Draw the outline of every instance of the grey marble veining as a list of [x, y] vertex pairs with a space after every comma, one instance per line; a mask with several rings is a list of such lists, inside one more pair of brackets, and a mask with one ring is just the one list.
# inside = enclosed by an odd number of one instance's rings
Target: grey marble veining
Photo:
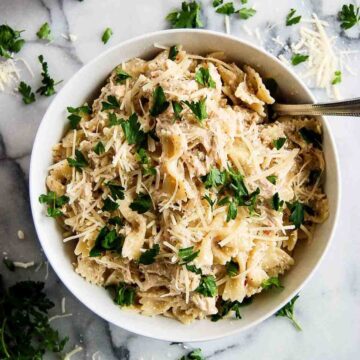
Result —
[[[67, 352], [77, 345], [84, 347], [73, 359], [91, 359], [95, 352], [98, 360], [178, 359], [192, 348], [201, 347], [207, 359], [226, 360], [236, 359], [321, 360], [355, 359], [359, 356], [360, 328], [360, 310], [358, 305], [360, 294], [359, 232], [360, 195], [359, 182], [360, 124], [356, 118], [328, 118], [338, 148], [343, 184], [342, 210], [334, 241], [325, 259], [316, 273], [301, 293], [295, 312], [305, 331], [297, 333], [288, 321], [282, 318], [271, 318], [254, 328], [238, 335], [207, 343], [189, 344], [168, 343], [138, 336], [107, 323], [92, 313], [75, 299], [61, 283], [51, 269], [47, 269], [46, 260], [41, 251], [32, 222], [28, 197], [28, 174], [31, 149], [38, 125], [52, 98], [38, 98], [38, 102], [24, 107], [19, 97], [0, 92], [0, 253], [6, 252], [11, 259], [22, 261], [35, 261], [36, 265], [32, 270], [18, 270], [13, 274], [0, 265], [0, 271], [7, 283], [29, 278], [46, 281], [46, 289], [56, 305], [51, 314], [61, 313], [61, 299], [66, 296], [66, 310], [74, 315], [70, 318], [54, 320], [54, 326], [71, 339], [66, 347]], [[40, 67], [36, 56], [43, 54], [48, 62], [50, 72], [54, 78], [63, 81], [59, 88], [83, 65], [109, 47], [129, 38], [148, 32], [168, 28], [164, 16], [182, 1], [172, 0], [65, 0], [0, 0], [0, 24], [6, 23], [17, 29], [25, 29], [23, 36], [28, 41], [19, 55], [27, 61], [35, 73], [34, 79], [24, 68], [22, 78], [36, 88], [40, 83]], [[335, 17], [342, 3], [337, 0], [310, 1], [306, 0], [296, 2], [279, 0], [273, 2], [262, 0], [248, 0], [249, 5], [256, 5], [257, 15], [247, 21], [231, 18], [231, 33], [265, 48], [276, 56], [289, 53], [271, 39], [278, 36], [285, 44], [297, 39], [297, 27], [284, 27], [284, 20], [290, 8], [295, 7], [307, 19], [315, 11], [320, 18], [329, 22], [329, 33], [338, 37], [336, 43], [339, 49], [360, 50], [360, 26], [344, 32]], [[225, 28], [223, 16], [214, 13], [210, 0], [203, 0], [203, 16], [206, 28], [223, 32]], [[360, 75], [344, 72], [340, 88], [343, 97], [359, 96]], [[52, 43], [36, 40], [36, 31], [47, 20], [55, 34]], [[100, 40], [103, 30], [109, 26], [113, 29], [114, 35], [106, 46]], [[360, 67], [359, 54], [348, 55], [351, 66], [356, 73]], [[77, 35], [77, 41], [69, 42], [60, 34], [70, 34]], [[323, 90], [313, 89], [318, 99], [327, 99]], [[16, 233], [20, 229], [25, 232], [25, 240], [19, 240]], [[257, 27], [262, 35], [259, 39], [254, 32]], [[243, 26], [251, 29], [252, 34], [247, 33]], [[236, 5], [240, 6], [240, 0], [235, 0]], [[42, 262], [37, 272], [33, 271]], [[47, 359], [58, 359], [56, 355]]]

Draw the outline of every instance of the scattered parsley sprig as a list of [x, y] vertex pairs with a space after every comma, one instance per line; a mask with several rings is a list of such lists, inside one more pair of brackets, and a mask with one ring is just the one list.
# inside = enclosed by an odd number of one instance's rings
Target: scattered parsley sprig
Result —
[[24, 45], [25, 41], [21, 37], [21, 33], [25, 30], [17, 31], [19, 30], [14, 30], [9, 26], [4, 24], [0, 26], [0, 56], [7, 58], [11, 58], [13, 53], [18, 53]]
[[54, 79], [51, 78], [48, 71], [48, 66], [47, 62], [44, 61], [44, 59], [43, 55], [39, 55], [38, 59], [41, 64], [42, 68], [42, 74], [41, 72], [42, 78], [42, 84], [43, 84], [36, 92], [41, 94], [39, 95], [47, 96], [51, 96], [55, 94], [56, 93], [55, 88], [55, 86], [59, 84], [62, 80], [55, 83]]
[[48, 205], [47, 209], [47, 213], [49, 217], [54, 217], [62, 216], [63, 214], [61, 210], [62, 207], [69, 202], [69, 198], [67, 196], [63, 195], [58, 197], [55, 192], [51, 191], [50, 191], [46, 194], [41, 194], [39, 197], [39, 202], [42, 204], [46, 204]]
[[302, 329], [300, 325], [295, 318], [294, 310], [294, 306], [296, 301], [299, 297], [299, 295], [296, 295], [294, 298], [276, 313], [276, 317], [281, 316], [289, 318], [297, 330], [301, 331]]
[[359, 11], [360, 13], [360, 8], [357, 6], [352, 5], [354, 4], [350, 4], [348, 5], [343, 5], [338, 17], [340, 22], [341, 22], [341, 27], [346, 30], [349, 29], [354, 26], [360, 22], [360, 16]]
[[172, 12], [167, 15], [166, 20], [169, 21], [173, 28], [199, 28], [203, 27], [203, 23], [201, 19], [201, 4], [196, 1], [188, 1], [190, 2], [183, 1], [180, 9]]
[[27, 105], [32, 103], [35, 102], [35, 94], [32, 90], [31, 86], [22, 81], [21, 81], [18, 88], [19, 93], [22, 95], [22, 99], [24, 103], [25, 104]]

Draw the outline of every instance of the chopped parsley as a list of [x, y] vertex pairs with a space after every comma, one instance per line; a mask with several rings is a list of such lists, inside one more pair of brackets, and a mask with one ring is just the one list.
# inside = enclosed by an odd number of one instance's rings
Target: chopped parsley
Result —
[[172, 106], [174, 113], [175, 120], [181, 120], [181, 113], [183, 109], [183, 105], [182, 107], [181, 103], [174, 101], [172, 101]]
[[44, 291], [44, 283], [31, 281], [21, 281], [12, 286], [7, 289], [0, 282], [0, 320], [1, 318], [0, 355], [0, 359], [22, 359], [24, 360], [29, 359], [33, 360], [37, 359], [41, 360], [47, 351], [58, 353], [62, 351], [69, 338], [61, 338], [57, 330], [55, 330], [49, 325], [48, 311], [54, 307], [54, 303], [48, 299]]
[[209, 70], [208, 68], [200, 67], [198, 71], [196, 72], [195, 77], [196, 82], [197, 82], [202, 85], [211, 88], [215, 88], [216, 85], [215, 82], [210, 75]]
[[105, 152], [105, 148], [103, 143], [100, 141], [95, 145], [94, 149], [93, 149], [96, 154], [99, 155], [103, 154]]
[[146, 250], [145, 252], [140, 255], [139, 262], [140, 264], [149, 265], [155, 262], [155, 259], [157, 255], [158, 255], [160, 251], [160, 247], [159, 244], [154, 244], [154, 246], [150, 249]]
[[111, 95], [110, 94], [107, 98], [107, 101], [101, 101], [102, 107], [101, 111], [104, 111], [117, 109], [121, 106], [120, 105], [115, 96]]
[[212, 5], [214, 8], [222, 4], [223, 4], [223, 0], [213, 0]]
[[189, 271], [194, 273], [198, 275], [202, 275], [202, 271], [199, 267], [198, 269], [195, 265], [186, 265], [186, 269]]
[[110, 198], [109, 197], [105, 199], [104, 202], [102, 209], [102, 211], [106, 211], [111, 212], [116, 211], [114, 210], [118, 209], [119, 205], [118, 203], [114, 201]]
[[10, 58], [12, 57], [12, 53], [18, 53], [21, 49], [23, 46], [25, 42], [21, 37], [21, 33], [22, 31], [13, 30], [10, 26], [6, 25], [2, 24], [4, 25], [0, 25], [0, 56], [4, 57], [5, 58]]
[[271, 206], [274, 210], [279, 211], [282, 207], [284, 203], [284, 201], [282, 200], [280, 200], [278, 192], [276, 192], [273, 196], [271, 200]]
[[269, 278], [265, 280], [261, 283], [261, 287], [264, 289], [279, 288], [283, 288], [278, 277], [269, 277]]
[[107, 226], [104, 226], [99, 232], [95, 241], [95, 243], [89, 254], [91, 258], [92, 257], [100, 256], [104, 252], [108, 250], [114, 251], [121, 254], [122, 249], [124, 241], [124, 236], [117, 233], [115, 229], [110, 230]]
[[228, 210], [226, 220], [228, 223], [231, 219], [232, 220], [236, 219], [238, 212], [237, 205], [235, 201], [229, 201]]
[[209, 189], [213, 187], [215, 188], [221, 185], [225, 184], [227, 178], [226, 171], [221, 171], [218, 169], [214, 167], [212, 167], [209, 173], [201, 178], [204, 183], [205, 189]]
[[138, 159], [142, 166], [143, 174], [144, 176], [151, 175], [155, 176], [156, 174], [156, 169], [152, 166], [150, 166], [150, 159], [148, 155], [146, 150], [144, 148], [140, 148], [137, 153], [136, 155]]
[[168, 58], [173, 61], [175, 61], [179, 51], [177, 45], [175, 45], [170, 47], [169, 52]]
[[75, 159], [71, 158], [67, 158], [68, 163], [70, 167], [75, 167], [75, 169], [79, 171], [83, 168], [88, 166], [88, 162], [82, 153], [82, 152], [76, 149], [75, 152]]
[[201, 20], [200, 14], [201, 8], [201, 4], [196, 1], [188, 1], [190, 2], [183, 1], [180, 9], [172, 12], [167, 15], [166, 20], [169, 21], [173, 28], [200, 28], [204, 26]]
[[199, 286], [194, 290], [206, 297], [213, 297], [217, 295], [217, 288], [215, 278], [213, 275], [206, 275], [208, 276], [203, 276], [202, 275]]
[[240, 308], [241, 307], [249, 305], [252, 301], [252, 299], [250, 298], [245, 298], [241, 304], [239, 301], [232, 301], [228, 300], [226, 301], [221, 298], [220, 298], [217, 303], [218, 313], [211, 315], [211, 321], [215, 322], [223, 318], [227, 315], [232, 311], [235, 312], [235, 318], [237, 319], [241, 319]]
[[111, 193], [111, 195], [115, 200], [119, 199], [122, 200], [125, 198], [124, 191], [126, 189], [119, 184], [112, 182], [105, 183], [109, 189]]
[[292, 8], [289, 13], [286, 17], [286, 26], [290, 26], [299, 23], [301, 19], [301, 16], [294, 16], [296, 12], [296, 10]]
[[294, 311], [294, 306], [296, 301], [299, 297], [299, 295], [296, 295], [293, 299], [278, 311], [277, 311], [276, 315], [277, 317], [280, 316], [286, 317], [290, 319], [297, 330], [301, 331], [302, 330], [301, 327], [295, 318]]
[[9, 259], [5, 257], [4, 259], [3, 257], [3, 263], [9, 271], [14, 272], [15, 270], [15, 266], [12, 260]]
[[55, 80], [51, 78], [48, 72], [48, 66], [47, 62], [44, 61], [44, 59], [43, 55], [39, 55], [38, 59], [42, 66], [42, 74], [41, 72], [42, 78], [42, 85], [38, 90], [37, 88], [37, 93], [41, 93], [39, 94], [45, 96], [50, 96], [55, 94], [56, 93], [55, 88], [55, 86], [59, 84], [62, 80], [55, 83]]
[[220, 14], [229, 15], [233, 14], [235, 13], [235, 9], [234, 6], [232, 2], [228, 2], [224, 4], [216, 9], [216, 12]]
[[119, 67], [116, 71], [116, 75], [115, 80], [117, 83], [123, 83], [126, 79], [131, 78], [131, 75], [126, 72], [120, 68]]
[[69, 121], [72, 129], [76, 129], [81, 120], [82, 116], [87, 115], [91, 115], [92, 111], [89, 105], [85, 104], [84, 105], [76, 108], [72, 107], [67, 107], [67, 110], [70, 114], [67, 118]]
[[118, 305], [122, 307], [125, 306], [130, 306], [134, 304], [135, 302], [136, 289], [135, 285], [128, 284], [124, 282], [120, 282], [116, 288], [115, 293], [114, 302]]
[[51, 29], [48, 23], [46, 21], [40, 28], [36, 34], [39, 39], [50, 40], [48, 41], [52, 40]]
[[296, 66], [297, 65], [308, 60], [309, 56], [310, 55], [299, 54], [295, 54], [291, 57], [291, 61], [292, 65]]
[[322, 135], [308, 128], [304, 127], [300, 129], [299, 132], [301, 136], [305, 141], [306, 143], [311, 144], [315, 147], [319, 149], [323, 148], [322, 147]]
[[139, 146], [146, 140], [146, 136], [144, 132], [140, 129], [141, 125], [138, 121], [138, 117], [136, 113], [133, 113], [129, 118], [127, 121], [122, 121], [121, 124], [125, 137], [129, 145], [135, 144]]
[[60, 210], [63, 206], [69, 202], [69, 198], [67, 196], [63, 195], [58, 197], [55, 192], [50, 191], [46, 194], [41, 194], [39, 197], [39, 202], [42, 204], [47, 204], [47, 213], [49, 217], [57, 217], [63, 215], [62, 211]]
[[334, 75], [333, 79], [331, 83], [333, 85], [337, 85], [335, 84], [341, 83], [342, 79], [342, 72], [339, 70], [338, 70], [334, 72]]
[[140, 214], [142, 214], [148, 211], [152, 208], [152, 204], [151, 197], [147, 194], [138, 194], [134, 200], [130, 205], [130, 209], [139, 213]]
[[115, 113], [108, 113], [109, 127], [120, 125], [121, 125], [121, 123], [125, 120], [123, 119], [119, 119], [117, 118]]
[[256, 14], [256, 10], [252, 8], [247, 8], [243, 7], [237, 11], [239, 15], [240, 19], [246, 20], [255, 15]]
[[199, 255], [200, 251], [201, 250], [194, 251], [194, 246], [191, 246], [191, 247], [180, 249], [179, 249], [178, 253], [178, 257], [183, 261], [179, 264], [181, 265], [183, 265], [187, 264], [192, 261]]
[[105, 44], [109, 41], [110, 37], [114, 34], [113, 33], [112, 29], [108, 27], [104, 32], [101, 39], [104, 44]]
[[352, 5], [354, 4], [351, 4], [347, 5], [343, 5], [338, 17], [340, 22], [341, 22], [341, 27], [346, 30], [349, 29], [355, 25], [360, 22], [360, 14], [359, 16], [360, 8], [357, 6]]
[[286, 141], [286, 138], [285, 137], [281, 137], [275, 140], [273, 140], [273, 144], [276, 149], [276, 150], [280, 150], [282, 148]]
[[163, 88], [160, 86], [158, 86], [154, 89], [153, 94], [153, 102], [152, 107], [150, 110], [150, 115], [154, 117], [155, 117], [159, 115], [165, 111], [168, 107], [170, 102], [166, 101], [166, 99], [165, 94]]
[[229, 277], [233, 277], [239, 274], [239, 264], [236, 262], [232, 260], [228, 262], [227, 262], [225, 266], [226, 266], [226, 272]]
[[183, 101], [183, 103], [187, 105], [193, 113], [198, 121], [201, 123], [202, 123], [202, 121], [208, 117], [208, 115], [206, 109], [206, 96], [205, 98], [200, 100], [201, 101], [195, 102]]
[[108, 223], [110, 225], [114, 225], [114, 226], [118, 225], [121, 226], [123, 225], [123, 221], [119, 216], [115, 216], [111, 218], [109, 218]]
[[182, 356], [180, 360], [205, 360], [205, 358], [202, 353], [202, 350], [199, 348], [196, 349], [190, 352], [186, 355]]
[[295, 226], [296, 229], [300, 228], [304, 221], [304, 215], [305, 209], [303, 204], [297, 201], [293, 204], [287, 203], [287, 205], [291, 212], [289, 219]]
[[271, 183], [274, 185], [276, 185], [277, 177], [274, 175], [269, 175], [271, 176], [267, 176], [266, 179]]
[[216, 203], [216, 199], [214, 200], [213, 201], [209, 195], [204, 195], [203, 199], [207, 201], [209, 204], [211, 208], [211, 211], [213, 211], [213, 208]]
[[22, 99], [25, 105], [35, 102], [35, 96], [34, 92], [32, 92], [31, 86], [22, 81], [21, 81], [18, 88], [19, 93], [22, 95]]

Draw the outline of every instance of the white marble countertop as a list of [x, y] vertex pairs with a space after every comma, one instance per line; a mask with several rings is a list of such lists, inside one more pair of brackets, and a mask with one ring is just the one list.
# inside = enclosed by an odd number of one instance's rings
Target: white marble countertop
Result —
[[[98, 359], [112, 360], [117, 359], [178, 359], [192, 348], [201, 347], [207, 359], [227, 360], [234, 359], [292, 359], [333, 360], [358, 358], [360, 338], [360, 309], [358, 305], [360, 297], [360, 243], [357, 235], [360, 231], [360, 189], [359, 185], [360, 124], [358, 119], [332, 117], [328, 121], [335, 138], [339, 154], [343, 188], [340, 219], [332, 246], [321, 266], [302, 292], [296, 308], [296, 314], [303, 327], [303, 332], [297, 332], [286, 319], [272, 317], [253, 329], [221, 340], [190, 345], [157, 341], [132, 334], [107, 323], [92, 313], [75, 299], [60, 282], [50, 268], [45, 287], [57, 306], [52, 313], [60, 313], [60, 301], [65, 295], [67, 309], [72, 312], [73, 317], [57, 320], [53, 324], [63, 333], [71, 338], [65, 349], [70, 350], [76, 345], [81, 345], [83, 349], [71, 359], [91, 359], [94, 353], [98, 352]], [[24, 70], [21, 78], [36, 85], [41, 82], [37, 55], [44, 54], [54, 78], [66, 81], [84, 64], [109, 47], [122, 41], [147, 32], [169, 28], [163, 17], [182, 2], [174, 0], [85, 0], [81, 2], [74, 0], [0, 0], [0, 24], [6, 23], [17, 29], [26, 29], [22, 36], [28, 41], [19, 55], [27, 61], [36, 74], [34, 79]], [[30, 154], [36, 130], [47, 107], [53, 99], [43, 97], [30, 106], [22, 105], [21, 98], [0, 92], [0, 251], [7, 253], [10, 258], [22, 261], [34, 260], [38, 264], [45, 260], [37, 240], [31, 217], [28, 196], [28, 175]], [[294, 27], [285, 28], [284, 20], [291, 7], [295, 7], [306, 18], [310, 18], [312, 11], [329, 23], [328, 31], [337, 37], [336, 44], [342, 50], [359, 50], [360, 40], [360, 25], [347, 32], [341, 31], [336, 15], [342, 3], [338, 0], [313, 1], [309, 0], [297, 1], [278, 0], [271, 2], [263, 0], [248, 0], [249, 5], [256, 5], [257, 15], [246, 21], [231, 19], [231, 33], [263, 47], [277, 56], [285, 50], [270, 39], [277, 36], [285, 42], [296, 38], [298, 30]], [[343, 70], [343, 82], [338, 86], [344, 98], [360, 96], [360, 76]], [[215, 13], [209, 0], [202, 0], [205, 28], [224, 32], [224, 16]], [[1, 273], [6, 282], [30, 278], [43, 280], [46, 275], [46, 265], [42, 266], [38, 271], [22, 270], [10, 273], [0, 264]], [[37, 40], [35, 33], [46, 20], [51, 26], [55, 39], [50, 44]], [[360, 55], [350, 53], [348, 61], [355, 73], [360, 69]], [[106, 46], [100, 40], [102, 33], [108, 25], [113, 29], [114, 34]], [[69, 33], [77, 35], [76, 42], [69, 42], [60, 35]], [[325, 91], [313, 89], [318, 99], [326, 99]], [[16, 233], [20, 228], [25, 232], [25, 240], [19, 240]], [[246, 32], [242, 24], [247, 26], [253, 34]], [[256, 27], [261, 35], [260, 40], [256, 35]], [[240, 6], [240, 0], [234, 0], [236, 4]]]

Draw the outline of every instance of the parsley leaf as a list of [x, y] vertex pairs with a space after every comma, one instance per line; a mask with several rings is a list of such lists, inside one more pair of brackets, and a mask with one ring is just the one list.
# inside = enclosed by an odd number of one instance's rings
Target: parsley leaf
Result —
[[214, 200], [213, 201], [209, 195], [204, 195], [203, 198], [205, 200], [208, 202], [211, 208], [211, 211], [213, 211], [213, 208], [216, 203], [216, 199]]
[[226, 266], [226, 272], [229, 277], [233, 277], [239, 274], [239, 264], [236, 262], [232, 260], [228, 262], [227, 262], [225, 266]]
[[18, 53], [21, 49], [25, 42], [22, 38], [21, 40], [21, 35], [20, 35], [22, 31], [13, 30], [10, 26], [6, 25], [0, 25], [0, 56], [4, 57], [5, 58], [10, 58], [12, 57], [12, 53]]
[[186, 269], [191, 272], [196, 273], [194, 274], [200, 275], [202, 274], [202, 270], [199, 268], [198, 268], [194, 265], [186, 265]]
[[169, 104], [169, 103], [166, 99], [163, 88], [160, 86], [158, 86], [154, 89], [153, 94], [153, 102], [152, 107], [150, 110], [150, 115], [154, 117], [158, 116], [162, 113], [168, 108]]
[[208, 276], [203, 276], [202, 275], [199, 286], [194, 290], [206, 297], [213, 297], [217, 295], [217, 288], [215, 278], [213, 275], [206, 275]]
[[47, 204], [48, 205], [47, 209], [47, 213], [49, 217], [57, 217], [63, 215], [63, 214], [60, 209], [61, 208], [67, 203], [69, 202], [69, 198], [67, 196], [63, 195], [59, 197], [57, 197], [56, 193], [51, 191], [46, 194], [41, 194], [39, 197], [39, 202], [43, 204]]
[[124, 241], [124, 236], [117, 233], [115, 229], [111, 230], [110, 231], [108, 227], [104, 226], [99, 232], [96, 238], [95, 243], [89, 254], [90, 257], [95, 257], [99, 256], [104, 252], [108, 250], [114, 251], [121, 254], [122, 249]]
[[297, 65], [308, 60], [309, 56], [310, 55], [299, 54], [295, 54], [291, 57], [291, 61], [292, 65], [296, 66]]
[[209, 70], [208, 68], [200, 67], [198, 71], [196, 72], [195, 77], [196, 82], [204, 86], [212, 88], [215, 88], [216, 85], [215, 82], [210, 75]]
[[94, 150], [94, 152], [98, 155], [100, 155], [105, 152], [105, 148], [102, 142], [100, 140], [95, 146], [93, 150]]
[[183, 108], [181, 104], [181, 103], [174, 101], [172, 101], [172, 107], [174, 112], [175, 120], [177, 119], [180, 120], [181, 118], [181, 113], [183, 109]]
[[114, 34], [113, 33], [112, 29], [108, 27], [104, 32], [101, 39], [104, 44], [105, 44], [109, 41], [110, 37]]
[[285, 137], [281, 137], [276, 140], [273, 140], [273, 144], [276, 149], [276, 150], [280, 150], [282, 148], [286, 141], [286, 138]]
[[274, 210], [279, 211], [280, 207], [281, 209], [285, 201], [279, 199], [279, 194], [276, 192], [273, 196], [271, 200], [271, 206]]
[[175, 45], [170, 47], [169, 52], [168, 58], [173, 61], [175, 61], [178, 53], [179, 51], [177, 45]]
[[291, 9], [289, 13], [286, 17], [286, 26], [290, 26], [299, 23], [301, 19], [301, 16], [294, 16], [296, 12], [296, 10], [295, 9]]
[[261, 287], [264, 289], [279, 288], [283, 288], [278, 277], [269, 277], [269, 278], [265, 280], [261, 283]]
[[274, 175], [269, 175], [271, 176], [267, 176], [266, 179], [271, 183], [274, 185], [276, 185], [277, 177]]
[[55, 86], [61, 82], [62, 80], [56, 83], [55, 83], [54, 79], [51, 78], [48, 72], [48, 66], [47, 62], [44, 61], [44, 59], [43, 55], [39, 55], [38, 59], [42, 66], [42, 74], [41, 72], [42, 78], [42, 83], [43, 85], [37, 90], [37, 94], [38, 93], [45, 96], [50, 96], [56, 93], [55, 88]]
[[83, 104], [85, 105], [76, 108], [72, 107], [67, 107], [67, 110], [70, 114], [67, 118], [69, 121], [72, 129], [76, 129], [81, 120], [82, 116], [86, 115], [90, 115], [92, 112], [91, 108], [87, 104]]
[[104, 211], [112, 212], [119, 208], [119, 204], [116, 204], [118, 203], [114, 201], [109, 197], [104, 200], [104, 204], [102, 208], [103, 212]]
[[155, 259], [157, 255], [158, 255], [160, 251], [160, 247], [159, 244], [154, 244], [154, 246], [150, 249], [146, 250], [145, 252], [140, 255], [139, 262], [140, 264], [149, 265], [155, 262]]
[[299, 295], [296, 295], [293, 299], [278, 311], [277, 311], [276, 315], [277, 317], [280, 316], [286, 317], [290, 319], [297, 330], [301, 331], [302, 330], [301, 327], [297, 321], [296, 321], [294, 313], [294, 305], [296, 301], [299, 297]]
[[180, 360], [205, 360], [205, 357], [204, 357], [200, 348], [199, 348], [190, 352], [186, 355], [182, 356]]
[[9, 271], [14, 272], [15, 270], [15, 266], [13, 262], [12, 260], [11, 262], [11, 260], [7, 258], [3, 258], [3, 263]]
[[240, 19], [244, 19], [244, 20], [248, 19], [256, 14], [256, 10], [252, 8], [246, 8], [244, 7], [237, 11], [239, 14]]
[[225, 184], [227, 177], [226, 173], [225, 171], [221, 171], [218, 169], [214, 167], [212, 167], [207, 175], [201, 177], [201, 178], [204, 183], [205, 188], [207, 189]]
[[235, 201], [229, 201], [228, 211], [227, 214], [226, 220], [228, 223], [231, 219], [232, 220], [236, 219], [238, 212], [237, 205]]
[[334, 72], [334, 77], [331, 83], [333, 85], [340, 83], [341, 83], [342, 79], [342, 72], [339, 70], [338, 70]]
[[208, 117], [208, 115], [206, 111], [206, 96], [205, 98], [200, 100], [201, 101], [195, 102], [183, 101], [183, 103], [187, 105], [193, 113], [198, 121], [201, 123], [202, 123], [202, 121]]
[[114, 109], [118, 109], [120, 106], [120, 105], [115, 96], [111, 95], [110, 94], [107, 98], [107, 102], [103, 101], [101, 102], [102, 106], [102, 107], [101, 111], [105, 111]]
[[200, 17], [201, 4], [200, 4], [195, 1], [188, 1], [190, 2], [183, 1], [182, 3], [181, 10], [179, 10], [172, 12], [167, 15], [166, 20], [169, 21], [173, 28], [199, 28], [204, 27]]
[[155, 168], [149, 165], [150, 163], [150, 159], [148, 155], [146, 150], [144, 148], [140, 148], [136, 154], [136, 155], [138, 159], [142, 165], [143, 174], [144, 176], [151, 175], [156, 175], [156, 171]]
[[107, 185], [110, 191], [112, 196], [115, 200], [119, 199], [122, 200], [125, 198], [124, 191], [126, 189], [119, 184], [117, 184], [113, 182], [109, 182], [105, 185]]
[[216, 10], [217, 13], [226, 15], [230, 15], [235, 13], [235, 9], [234, 6], [232, 2], [228, 2], [218, 8]]
[[22, 99], [25, 105], [26, 104], [30, 104], [36, 101], [34, 92], [32, 92], [31, 86], [22, 81], [21, 81], [18, 88], [19, 93], [22, 95]]
[[123, 224], [123, 220], [118, 216], [114, 216], [116, 217], [113, 217], [108, 220], [108, 224], [111, 225], [117, 226], [116, 225], [122, 226]]
[[131, 78], [131, 75], [126, 72], [120, 68], [116, 70], [116, 74], [115, 81], [118, 83], [123, 83], [126, 79]]
[[212, 5], [214, 8], [222, 4], [223, 4], [223, 0], [213, 0]]
[[304, 210], [305, 212], [304, 206], [303, 204], [297, 201], [296, 202], [292, 204], [288, 203], [287, 204], [290, 210], [291, 210], [291, 214], [289, 218], [290, 221], [294, 224], [296, 229], [300, 228], [301, 225], [304, 221]]
[[75, 159], [71, 158], [67, 158], [68, 163], [70, 167], [74, 167], [79, 171], [82, 169], [80, 168], [86, 167], [88, 166], [88, 162], [80, 150], [75, 150]]
[[346, 30], [349, 29], [355, 25], [359, 22], [360, 22], [360, 17], [359, 13], [360, 9], [357, 5], [356, 7], [352, 4], [348, 4], [350, 5], [343, 5], [338, 17], [341, 22], [341, 27]]
[[312, 130], [305, 127], [304, 127], [299, 130], [300, 134], [305, 141], [306, 142], [309, 144], [311, 144], [315, 147], [319, 149], [323, 148], [322, 147], [322, 135]]
[[184, 265], [192, 261], [199, 255], [200, 251], [201, 250], [195, 251], [194, 250], [194, 246], [191, 246], [191, 247], [180, 249], [179, 248], [178, 254], [179, 258], [183, 261], [179, 264], [181, 265]]
[[215, 322], [223, 318], [224, 317], [230, 313], [228, 312], [234, 311], [235, 313], [235, 318], [237, 319], [241, 319], [240, 308], [241, 307], [249, 305], [252, 301], [252, 299], [250, 298], [245, 298], [241, 304], [239, 301], [231, 301], [229, 300], [225, 301], [221, 298], [220, 298], [217, 303], [218, 313], [212, 315], [211, 317], [211, 321]]
[[108, 113], [109, 127], [120, 125], [121, 125], [124, 120], [125, 119], [117, 119], [116, 114], [114, 113]]
[[142, 214], [148, 211], [152, 208], [152, 204], [151, 197], [147, 194], [138, 194], [134, 200], [130, 205], [130, 209], [139, 213], [140, 214]]
[[130, 306], [134, 304], [135, 302], [136, 289], [135, 285], [128, 284], [124, 282], [120, 282], [116, 288], [115, 293], [114, 301], [117, 305], [124, 306]]
[[36, 34], [39, 39], [52, 40], [51, 31], [49, 24], [46, 21], [40, 28]]
[[129, 145], [135, 144], [139, 146], [143, 143], [146, 139], [145, 133], [140, 129], [141, 125], [138, 121], [138, 117], [136, 113], [133, 113], [129, 118], [127, 121], [122, 121], [121, 124], [125, 137]]

